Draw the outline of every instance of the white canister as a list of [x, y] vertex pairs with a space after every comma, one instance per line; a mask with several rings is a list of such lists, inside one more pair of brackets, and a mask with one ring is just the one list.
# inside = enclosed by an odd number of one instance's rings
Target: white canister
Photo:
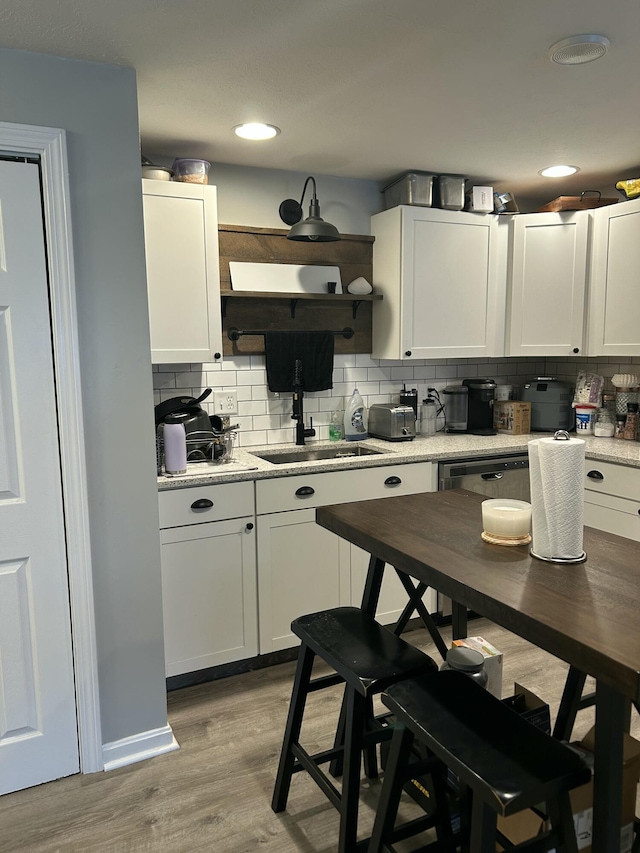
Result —
[[435, 400], [428, 398], [423, 401], [421, 406], [420, 413], [421, 414], [419, 431], [421, 435], [432, 436], [436, 434], [436, 426], [437, 410]]
[[593, 434], [594, 430], [595, 417], [597, 408], [595, 405], [588, 405], [575, 405], [576, 419], [576, 433], [584, 435], [587, 434]]
[[494, 399], [498, 401], [507, 401], [512, 399], [513, 385], [497, 385], [495, 391], [495, 395]]
[[165, 468], [166, 472], [173, 474], [185, 473], [187, 469], [187, 461], [186, 434], [185, 427], [180, 415], [168, 415], [165, 419], [163, 429]]

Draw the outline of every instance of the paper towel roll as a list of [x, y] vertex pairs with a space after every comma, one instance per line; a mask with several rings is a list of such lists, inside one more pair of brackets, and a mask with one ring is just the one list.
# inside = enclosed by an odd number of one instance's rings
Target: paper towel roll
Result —
[[568, 439], [542, 438], [528, 442], [532, 513], [532, 554], [543, 559], [565, 561], [578, 561], [584, 558], [583, 540], [584, 478], [585, 440], [573, 438]]

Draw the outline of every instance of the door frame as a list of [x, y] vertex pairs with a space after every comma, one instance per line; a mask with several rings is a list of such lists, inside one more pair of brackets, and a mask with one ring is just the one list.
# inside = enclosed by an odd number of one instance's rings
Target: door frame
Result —
[[61, 461], [61, 470], [68, 571], [80, 771], [86, 773], [104, 770], [102, 744], [90, 538], [78, 333], [66, 137], [63, 129], [0, 122], [0, 150], [6, 154], [40, 156], [43, 210], [53, 333], [52, 340]]

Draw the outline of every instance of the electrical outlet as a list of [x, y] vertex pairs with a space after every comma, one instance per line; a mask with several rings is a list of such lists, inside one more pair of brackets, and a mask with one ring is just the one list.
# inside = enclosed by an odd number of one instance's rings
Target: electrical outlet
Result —
[[237, 389], [228, 389], [224, 390], [214, 391], [214, 399], [215, 413], [222, 417], [230, 415], [234, 415], [238, 413], [237, 394]]

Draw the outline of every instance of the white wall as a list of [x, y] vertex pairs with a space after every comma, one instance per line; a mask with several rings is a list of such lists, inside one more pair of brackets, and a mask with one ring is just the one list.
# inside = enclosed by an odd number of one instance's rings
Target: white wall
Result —
[[[278, 211], [280, 203], [288, 197], [300, 201], [307, 173], [246, 167], [217, 163], [212, 163], [209, 175], [209, 183], [217, 186], [218, 204], [218, 221], [222, 224], [285, 229], [289, 227], [280, 219]], [[352, 179], [345, 179], [315, 174], [317, 193], [322, 218], [334, 224], [341, 233], [370, 234], [370, 216], [384, 208], [378, 182]], [[144, 155], [158, 164], [171, 166], [171, 159], [153, 156], [146, 151]], [[308, 216], [311, 184], [307, 189], [303, 206], [304, 216]]]
[[6, 122], [64, 128], [67, 132], [72, 225], [74, 245], [88, 479], [88, 495], [93, 564], [102, 731], [106, 743], [167, 725], [159, 557], [157, 494], [155, 470], [153, 405], [145, 276], [136, 84], [134, 70], [16, 51], [0, 50], [1, 117]]

